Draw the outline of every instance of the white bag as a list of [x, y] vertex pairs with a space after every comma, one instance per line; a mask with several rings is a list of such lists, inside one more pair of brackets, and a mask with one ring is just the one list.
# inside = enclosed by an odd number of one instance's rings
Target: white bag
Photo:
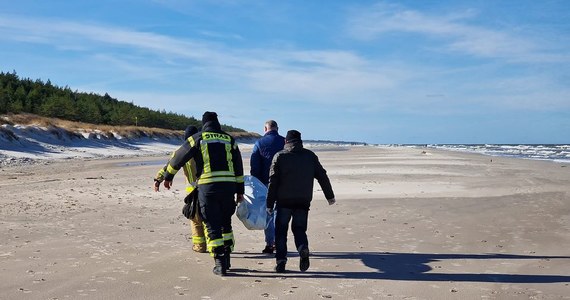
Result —
[[238, 204], [236, 214], [238, 218], [248, 230], [264, 230], [266, 227], [266, 220], [267, 216], [266, 207], [267, 187], [256, 178], [257, 177], [246, 175], [244, 178], [244, 185], [245, 189], [244, 196], [244, 200]]

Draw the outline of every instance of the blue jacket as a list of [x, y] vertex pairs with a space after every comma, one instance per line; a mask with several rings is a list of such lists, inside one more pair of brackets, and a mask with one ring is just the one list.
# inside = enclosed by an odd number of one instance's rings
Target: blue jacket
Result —
[[261, 138], [254, 145], [250, 161], [250, 174], [258, 179], [267, 186], [269, 182], [269, 172], [272, 160], [275, 154], [284, 149], [285, 139], [282, 135], [281, 137], [276, 130], [269, 131]]

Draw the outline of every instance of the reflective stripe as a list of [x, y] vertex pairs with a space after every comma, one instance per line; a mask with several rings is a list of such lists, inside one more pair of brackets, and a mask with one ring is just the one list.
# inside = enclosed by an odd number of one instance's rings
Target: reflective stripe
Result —
[[190, 193], [195, 189], [196, 185], [196, 178], [194, 172], [192, 172], [192, 166], [191, 164], [193, 160], [192, 159], [186, 163], [183, 167], [187, 176], [186, 179], [186, 193]]
[[175, 169], [169, 164], [166, 171], [171, 174], [174, 175], [179, 171]]
[[234, 176], [230, 177], [219, 177], [205, 178], [201, 178], [198, 180], [198, 184], [205, 184], [217, 182], [237, 182], [236, 177], [232, 177]]
[[157, 174], [155, 178], [162, 181], [164, 178], [165, 173], [164, 169], [160, 169]]
[[224, 241], [229, 240], [233, 240], [234, 238], [233, 232], [229, 232], [231, 233], [223, 233], [222, 236], [223, 234], [223, 239]]
[[192, 179], [192, 174], [189, 166], [189, 162], [187, 163], [183, 166], [183, 168], [185, 173], [188, 177], [186, 179], [187, 183], [194, 181]]
[[206, 143], [202, 143], [204, 144], [201, 144], [201, 151], [203, 159], [203, 163], [204, 163], [203, 167], [203, 171], [201, 176], [211, 173], [211, 167], [209, 153], [208, 149], [208, 145]]
[[227, 248], [228, 245], [230, 247], [230, 251], [233, 252], [235, 243], [235, 241], [234, 237], [233, 232], [229, 232], [231, 233], [223, 233], [223, 236], [224, 244]]
[[209, 252], [213, 254], [213, 249], [224, 245], [224, 242], [222, 238], [218, 239], [208, 241], [207, 248]]
[[205, 237], [199, 236], [193, 236], [192, 238], [193, 244], [204, 244], [206, 241]]
[[231, 142], [231, 137], [228, 135], [220, 133], [210, 132], [204, 132], [203, 131], [202, 136], [203, 141], [209, 142], [212, 141], [224, 143], [228, 143]]
[[204, 235], [208, 244], [210, 241], [207, 229], [205, 222], [202, 222], [202, 225], [204, 229]]
[[187, 140], [192, 148], [193, 146], [194, 148], [195, 142], [195, 141], [191, 135]]
[[233, 173], [234, 177], [235, 175], [233, 163], [231, 150], [231, 146], [230, 144], [226, 144], [225, 147], [227, 163], [228, 163], [228, 170]]
[[211, 172], [205, 175], [202, 175], [201, 178], [208, 178], [220, 176], [235, 176], [234, 172], [228, 171], [213, 171], [215, 172]]
[[216, 143], [229, 144], [232, 142], [220, 139], [211, 139], [209, 140], [203, 140], [202, 143]]
[[[208, 243], [209, 245], [211, 241], [210, 239], [206, 225], [205, 221], [204, 223], [203, 221], [202, 224], [204, 229], [204, 233], [207, 245]], [[207, 248], [208, 251], [213, 258], [214, 254], [211, 248], [209, 247], [207, 247]]]
[[[203, 169], [199, 179], [198, 180], [198, 184], [204, 184], [216, 182], [236, 182], [234, 167], [232, 157], [232, 139], [229, 135], [220, 133], [210, 132], [203, 132], [201, 136], [202, 140], [200, 142], [200, 148], [203, 160]], [[209, 152], [209, 143], [220, 143], [224, 144], [226, 155], [227, 170], [217, 170], [213, 171], [212, 169]]]
[[236, 177], [236, 182], [239, 183], [244, 183], [244, 177], [242, 176], [236, 176], [235, 179]]

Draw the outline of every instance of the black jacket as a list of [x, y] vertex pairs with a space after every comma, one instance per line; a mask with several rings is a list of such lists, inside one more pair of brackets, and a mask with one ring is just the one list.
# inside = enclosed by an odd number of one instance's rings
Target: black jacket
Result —
[[328, 177], [325, 170], [320, 163], [316, 154], [309, 150], [304, 148], [301, 142], [295, 143], [287, 143], [284, 149], [275, 155], [270, 169], [269, 186], [267, 200], [267, 208], [273, 208], [276, 203], [276, 207], [309, 209], [312, 198], [313, 192], [314, 179], [317, 179], [327, 200], [335, 197]]
[[[231, 182], [236, 182], [236, 193], [240, 194], [244, 194], [243, 167], [242, 160], [240, 151], [233, 137], [224, 132], [218, 122], [211, 121], [204, 124], [201, 132], [199, 132], [188, 138], [180, 148], [176, 150], [167, 165], [164, 179], [171, 181], [178, 170], [188, 161], [193, 157], [196, 162], [196, 168], [198, 180], [198, 185], [205, 184], [213, 184]], [[206, 157], [202, 156], [205, 150], [209, 156]]]

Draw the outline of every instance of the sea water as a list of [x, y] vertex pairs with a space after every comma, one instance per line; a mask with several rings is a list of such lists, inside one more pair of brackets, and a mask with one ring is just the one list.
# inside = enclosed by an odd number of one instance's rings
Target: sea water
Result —
[[477, 153], [494, 156], [503, 156], [530, 159], [545, 160], [569, 163], [570, 161], [570, 145], [566, 144], [429, 144], [422, 146], [429, 148], [433, 148], [457, 151]]

